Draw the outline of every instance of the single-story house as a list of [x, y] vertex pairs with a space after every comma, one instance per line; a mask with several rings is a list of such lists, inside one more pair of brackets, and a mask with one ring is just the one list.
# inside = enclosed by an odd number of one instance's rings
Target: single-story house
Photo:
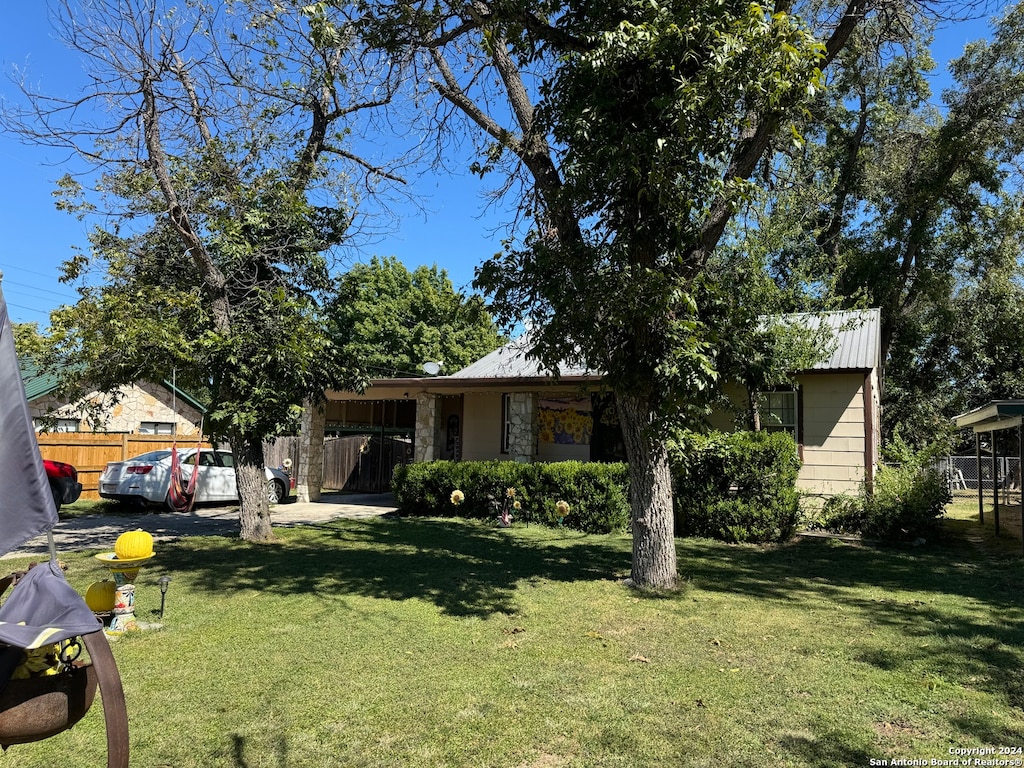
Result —
[[42, 373], [30, 366], [23, 366], [22, 377], [31, 414], [37, 432], [96, 432], [191, 436], [197, 435], [201, 427], [205, 407], [190, 395], [166, 381], [159, 383], [144, 381], [122, 386], [112, 393], [94, 391], [71, 403], [57, 396], [58, 376], [51, 373]]
[[[517, 339], [452, 375], [374, 380], [364, 393], [329, 391], [323, 414], [325, 432], [337, 434], [354, 431], [404, 433], [413, 439], [415, 462], [439, 459], [540, 461], [624, 459], [624, 454], [616, 421], [613, 398], [602, 390], [600, 373], [565, 367], [558, 379], [538, 370], [537, 362], [527, 357], [524, 339]], [[774, 390], [766, 396], [767, 428], [788, 430], [795, 436], [803, 463], [799, 484], [805, 492], [822, 496], [856, 491], [862, 482], [871, 482], [879, 453], [880, 339], [880, 310], [873, 309], [792, 316], [813, 329], [824, 323], [834, 334], [835, 345], [829, 358], [795, 375], [796, 387]], [[731, 413], [713, 413], [709, 425], [722, 430], [736, 429]], [[739, 406], [743, 400], [739, 387], [726, 390]]]

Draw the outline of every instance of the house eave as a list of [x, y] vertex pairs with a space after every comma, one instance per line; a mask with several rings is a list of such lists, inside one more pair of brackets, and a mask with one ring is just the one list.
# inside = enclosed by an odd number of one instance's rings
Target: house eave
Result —
[[433, 377], [372, 380], [363, 393], [335, 390], [327, 391], [327, 400], [380, 399], [401, 399], [422, 393], [433, 394], [448, 394], [472, 391], [503, 391], [525, 389], [539, 389], [548, 390], [600, 385], [603, 377], [596, 375], [586, 375], [555, 377], [539, 375], [534, 377]]

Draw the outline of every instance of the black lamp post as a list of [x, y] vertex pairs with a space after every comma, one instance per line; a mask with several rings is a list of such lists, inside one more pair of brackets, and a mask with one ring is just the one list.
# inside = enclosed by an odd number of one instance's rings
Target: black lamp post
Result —
[[160, 618], [162, 619], [164, 615], [166, 593], [172, 578], [167, 575], [163, 575], [158, 580], [161, 595]]

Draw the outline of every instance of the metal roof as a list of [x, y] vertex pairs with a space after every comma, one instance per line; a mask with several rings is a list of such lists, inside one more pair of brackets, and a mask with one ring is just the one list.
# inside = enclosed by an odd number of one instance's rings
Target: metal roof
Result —
[[[468, 366], [446, 377], [453, 379], [475, 379], [546, 378], [549, 374], [541, 366], [537, 360], [529, 357], [530, 335], [527, 333], [513, 340], [504, 346], [490, 353]], [[574, 366], [561, 364], [559, 368], [560, 378], [583, 377], [600, 378], [601, 374]]]
[[26, 393], [26, 399], [30, 402], [51, 392], [58, 386], [58, 376], [54, 373], [42, 373], [33, 364], [21, 363], [21, 374]]
[[[60, 382], [59, 375], [52, 371], [42, 372], [33, 363], [23, 361], [20, 365], [22, 379], [26, 393], [26, 401], [31, 402], [39, 398], [50, 394], [56, 390]], [[171, 381], [163, 380], [158, 384], [202, 413], [207, 413], [207, 407], [193, 396], [177, 387]]]
[[1024, 400], [999, 400], [990, 402], [986, 405], [954, 417], [957, 427], [964, 428], [971, 428], [976, 432], [985, 432], [1015, 427], [1021, 425], [1024, 418]]
[[[801, 324], [814, 331], [825, 325], [834, 334], [835, 344], [828, 359], [820, 362], [811, 368], [815, 371], [872, 370], [880, 364], [881, 314], [879, 309], [793, 314], [782, 316], [783, 321]], [[465, 368], [448, 376], [437, 378], [450, 379], [487, 379], [546, 378], [547, 374], [535, 359], [528, 357], [530, 342], [529, 334], [524, 334]], [[564, 364], [559, 366], [560, 378], [600, 378], [601, 373]]]
[[866, 310], [852, 310], [817, 313], [802, 313], [783, 316], [783, 320], [797, 322], [814, 331], [823, 326], [830, 328], [835, 340], [835, 346], [829, 358], [814, 365], [811, 370], [841, 371], [846, 370], [870, 370], [879, 366], [881, 357], [881, 309], [875, 308]]

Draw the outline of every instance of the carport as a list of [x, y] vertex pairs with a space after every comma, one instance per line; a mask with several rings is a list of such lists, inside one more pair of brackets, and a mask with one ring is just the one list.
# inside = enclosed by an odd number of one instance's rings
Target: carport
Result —
[[[1000, 528], [999, 434], [1008, 429], [1016, 429], [1018, 439], [1019, 467], [1024, 467], [1024, 399], [992, 401], [986, 405], [955, 417], [954, 420], [957, 427], [965, 429], [971, 428], [975, 435], [976, 453], [979, 470], [978, 495], [979, 521], [984, 523], [984, 492], [980, 478], [980, 470], [982, 458], [981, 447], [981, 433], [991, 433], [991, 467], [993, 482], [993, 510], [995, 531], [998, 536]], [[1024, 499], [1022, 499], [1021, 510], [1021, 529], [1022, 551], [1024, 551]]]

